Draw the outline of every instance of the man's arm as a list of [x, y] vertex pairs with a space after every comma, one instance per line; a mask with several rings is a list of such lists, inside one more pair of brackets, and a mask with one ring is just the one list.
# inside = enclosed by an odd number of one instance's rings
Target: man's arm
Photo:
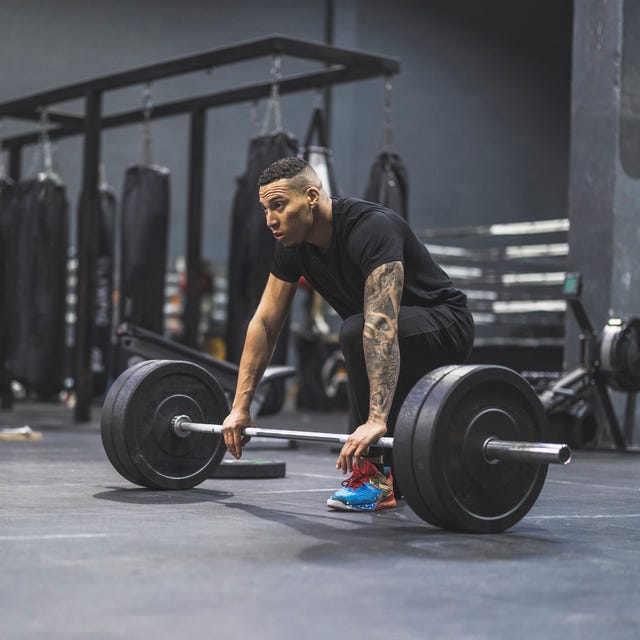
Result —
[[242, 429], [252, 425], [249, 409], [256, 389], [272, 357], [278, 338], [286, 319], [298, 284], [280, 280], [271, 274], [269, 278], [257, 309], [249, 324], [240, 362], [237, 385], [230, 415], [225, 420], [223, 433], [227, 449], [237, 459], [241, 457], [242, 448], [247, 441], [241, 436]]
[[398, 261], [380, 265], [368, 277], [365, 284], [363, 341], [365, 360], [370, 387], [370, 398], [368, 422], [386, 425], [399, 375], [400, 359], [398, 340], [398, 316], [403, 285], [404, 273], [402, 262]]
[[367, 422], [357, 428], [351, 435], [341, 450], [336, 466], [345, 472], [352, 471], [352, 458], [362, 456], [370, 444], [387, 433], [387, 422], [399, 375], [400, 359], [398, 340], [398, 317], [404, 280], [404, 270], [402, 262], [396, 261], [381, 265], [372, 271], [365, 283], [363, 345], [370, 390], [369, 416]]

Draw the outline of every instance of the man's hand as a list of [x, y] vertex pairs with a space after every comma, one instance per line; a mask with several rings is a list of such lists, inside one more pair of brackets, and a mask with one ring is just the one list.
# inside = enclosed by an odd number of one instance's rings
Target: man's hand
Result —
[[242, 452], [242, 448], [250, 441], [250, 437], [243, 435], [243, 429], [249, 427], [255, 426], [248, 412], [236, 410], [232, 410], [223, 423], [223, 436], [227, 450], [233, 455], [235, 459], [240, 459]]
[[386, 425], [383, 423], [368, 421], [357, 428], [349, 437], [343, 446], [338, 458], [336, 465], [336, 469], [342, 469], [342, 474], [353, 471], [353, 458], [360, 458], [365, 454], [369, 446], [374, 442], [385, 435], [387, 431]]

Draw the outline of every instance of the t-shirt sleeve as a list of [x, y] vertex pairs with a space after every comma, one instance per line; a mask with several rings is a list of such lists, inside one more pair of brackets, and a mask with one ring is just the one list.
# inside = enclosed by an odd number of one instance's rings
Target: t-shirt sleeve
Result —
[[374, 269], [383, 264], [396, 261], [404, 262], [403, 236], [394, 221], [382, 212], [373, 212], [361, 219], [352, 231], [349, 243], [350, 252], [353, 260], [360, 266], [365, 279], [369, 276]]
[[270, 269], [271, 273], [276, 277], [284, 281], [291, 282], [297, 282], [302, 275], [295, 259], [294, 251], [286, 249], [279, 242], [275, 246]]

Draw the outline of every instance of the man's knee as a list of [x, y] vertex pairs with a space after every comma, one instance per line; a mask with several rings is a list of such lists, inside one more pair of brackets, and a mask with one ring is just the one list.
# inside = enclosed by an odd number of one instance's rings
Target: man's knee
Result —
[[364, 327], [364, 314], [357, 314], [347, 318], [341, 326], [339, 340], [342, 353], [347, 357], [351, 354], [363, 351], [362, 342], [362, 338]]

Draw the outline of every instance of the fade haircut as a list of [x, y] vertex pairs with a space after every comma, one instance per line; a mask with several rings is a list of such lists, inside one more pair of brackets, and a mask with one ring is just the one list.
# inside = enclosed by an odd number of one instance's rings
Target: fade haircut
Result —
[[271, 164], [260, 176], [258, 182], [259, 186], [263, 186], [282, 179], [292, 180], [293, 186], [300, 191], [304, 191], [308, 186], [321, 187], [321, 183], [317, 175], [311, 166], [303, 159], [296, 157], [288, 157], [279, 160]]

